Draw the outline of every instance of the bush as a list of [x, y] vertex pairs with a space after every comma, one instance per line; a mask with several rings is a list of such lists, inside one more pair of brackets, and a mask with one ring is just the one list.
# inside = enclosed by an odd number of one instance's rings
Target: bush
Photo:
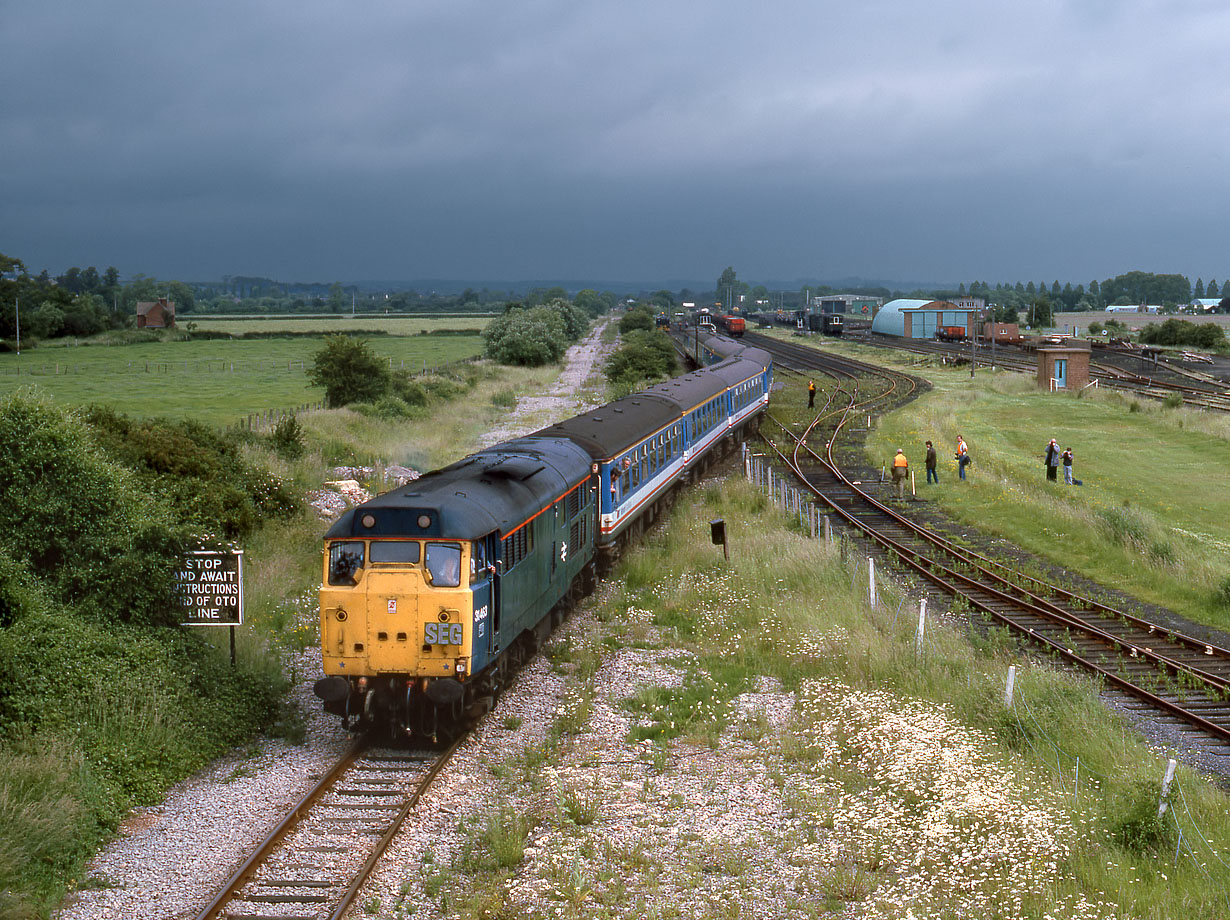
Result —
[[160, 419], [132, 419], [106, 407], [90, 406], [86, 417], [106, 454], [137, 473], [143, 486], [169, 504], [178, 522], [199, 534], [213, 534], [232, 540], [249, 535], [267, 519], [287, 519], [299, 510], [302, 501], [291, 488], [269, 472], [246, 463], [242, 457], [237, 433], [220, 433], [197, 422]]
[[483, 333], [485, 344], [485, 355], [501, 363], [524, 366], [538, 366], [559, 361], [570, 343], [579, 339], [588, 327], [588, 320], [583, 312], [564, 300], [556, 299], [547, 304], [527, 309], [518, 304], [512, 304], [504, 315], [489, 323]]
[[275, 452], [281, 457], [288, 460], [298, 459], [303, 454], [305, 447], [305, 439], [304, 432], [295, 415], [290, 415], [279, 421], [271, 434], [270, 438]]
[[155, 623], [174, 621], [176, 568], [184, 546], [184, 534], [161, 508], [138, 488], [133, 476], [97, 451], [81, 418], [39, 398], [19, 394], [0, 401], [0, 491], [6, 498], [0, 505], [0, 552], [40, 581], [52, 600], [87, 610], [98, 619]]
[[612, 386], [619, 390], [629, 391], [639, 385], [666, 379], [674, 373], [676, 365], [674, 350], [668, 337], [651, 331], [636, 330], [623, 336], [622, 346], [606, 361], [604, 372]]
[[366, 342], [343, 335], [328, 335], [322, 349], [315, 354], [313, 367], [307, 372], [312, 385], [323, 387], [326, 395], [326, 403], [331, 409], [359, 402], [372, 402], [389, 391], [390, 374], [386, 364], [370, 350]]
[[0, 887], [19, 893], [23, 904], [50, 901], [65, 881], [79, 872], [82, 861], [133, 805], [157, 802], [167, 788], [273, 719], [282, 687], [241, 663], [233, 668], [226, 656], [185, 630], [97, 624], [66, 613], [39, 613], [0, 630], [0, 759], [6, 766], [0, 773]]
[[1158, 805], [1161, 793], [1161, 784], [1155, 781], [1138, 781], [1115, 802], [1116, 813], [1111, 822], [1110, 836], [1113, 841], [1127, 852], [1137, 855], [1155, 853], [1172, 842], [1172, 832], [1166, 821], [1157, 817]]
[[619, 329], [622, 336], [637, 330], [649, 331], [654, 329], [655, 317], [652, 311], [647, 307], [638, 307], [628, 311], [620, 320]]

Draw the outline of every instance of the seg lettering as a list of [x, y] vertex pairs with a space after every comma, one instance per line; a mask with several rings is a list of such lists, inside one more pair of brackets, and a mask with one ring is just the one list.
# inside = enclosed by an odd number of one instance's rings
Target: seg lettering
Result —
[[430, 622], [425, 624], [424, 639], [424, 644], [431, 645], [463, 645], [463, 626], [459, 623], [442, 623]]

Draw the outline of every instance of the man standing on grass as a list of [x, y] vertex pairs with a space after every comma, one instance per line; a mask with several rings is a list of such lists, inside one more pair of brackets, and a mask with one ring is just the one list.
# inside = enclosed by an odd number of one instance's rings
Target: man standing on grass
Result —
[[970, 462], [969, 451], [963, 438], [959, 433], [957, 438], [956, 459], [958, 463], [959, 479], [964, 481], [966, 477], [965, 473], [966, 467]]
[[816, 387], [813, 380], [809, 380], [808, 387], [808, 409], [814, 408], [814, 402], [816, 391]]
[[1057, 444], [1056, 438], [1052, 438], [1047, 446], [1044, 457], [1046, 466], [1047, 481], [1057, 481], [1057, 475], [1058, 467], [1060, 463], [1061, 451]]
[[901, 449], [898, 449], [894, 458], [892, 470], [892, 479], [896, 498], [899, 500], [904, 500], [904, 483], [908, 473], [908, 461]]
[[937, 463], [937, 453], [932, 443], [929, 439], [926, 443], [926, 452], [925, 465], [928, 484], [933, 483], [938, 484]]

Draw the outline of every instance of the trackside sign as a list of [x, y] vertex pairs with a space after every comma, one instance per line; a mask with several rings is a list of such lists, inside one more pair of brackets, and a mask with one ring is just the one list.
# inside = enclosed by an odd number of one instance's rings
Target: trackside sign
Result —
[[178, 589], [185, 609], [185, 625], [236, 626], [243, 623], [243, 550], [229, 552], [195, 551], [187, 556], [177, 574]]

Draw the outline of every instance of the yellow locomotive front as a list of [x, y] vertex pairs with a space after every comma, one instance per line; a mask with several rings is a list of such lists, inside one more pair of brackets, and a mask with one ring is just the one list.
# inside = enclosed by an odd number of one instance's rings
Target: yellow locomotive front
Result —
[[[489, 573], [481, 543], [439, 539], [349, 538], [326, 540], [320, 610], [321, 648], [325, 677], [315, 688], [328, 710], [342, 716], [348, 728], [387, 723], [425, 734], [433, 734], [441, 706], [451, 718], [458, 716], [467, 680], [473, 672], [475, 632], [487, 617], [483, 604], [475, 617], [475, 596], [486, 598], [485, 587]], [[424, 698], [433, 704], [424, 708]]]

